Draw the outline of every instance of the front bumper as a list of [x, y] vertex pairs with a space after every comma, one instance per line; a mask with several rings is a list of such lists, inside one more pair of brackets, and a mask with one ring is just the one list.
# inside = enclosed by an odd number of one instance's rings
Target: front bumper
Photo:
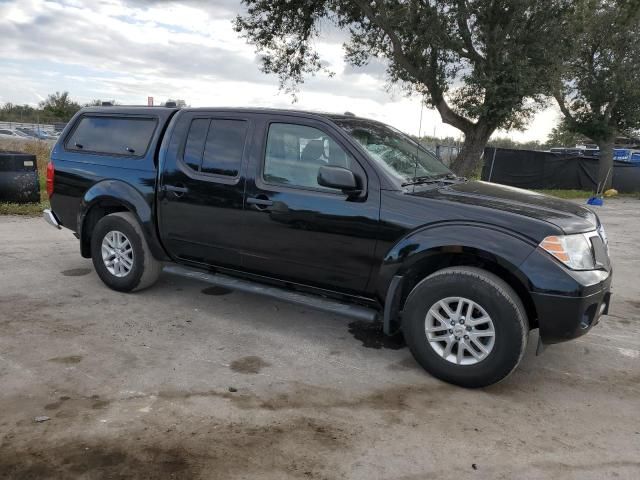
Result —
[[529, 291], [535, 307], [541, 342], [545, 344], [559, 343], [584, 335], [599, 321], [600, 316], [608, 313], [611, 295], [612, 268], [608, 265], [602, 269], [583, 271], [570, 270], [538, 247], [521, 266], [521, 272], [526, 276]]
[[540, 293], [531, 293], [537, 311], [541, 342], [545, 344], [557, 343], [573, 339], [585, 334], [599, 322], [600, 316], [608, 314], [612, 295], [610, 290], [611, 282], [611, 274], [599, 284], [596, 292], [586, 296], [578, 297]]

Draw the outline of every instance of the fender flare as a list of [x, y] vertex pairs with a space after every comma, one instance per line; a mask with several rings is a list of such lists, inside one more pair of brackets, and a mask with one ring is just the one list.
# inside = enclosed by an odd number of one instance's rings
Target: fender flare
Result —
[[110, 179], [98, 182], [85, 192], [81, 200], [78, 211], [77, 226], [78, 235], [81, 241], [81, 247], [83, 256], [88, 253], [85, 249], [87, 220], [92, 209], [99, 205], [106, 205], [110, 207], [122, 207], [135, 215], [140, 225], [146, 240], [154, 257], [159, 260], [167, 260], [168, 256], [161, 244], [155, 228], [153, 204], [155, 200], [152, 187], [146, 197], [138, 190], [126, 182], [119, 180]]
[[391, 324], [401, 307], [400, 303], [405, 275], [416, 265], [436, 255], [449, 254], [471, 254], [498, 264], [502, 268], [508, 271], [528, 289], [529, 281], [519, 267], [535, 249], [537, 245], [535, 241], [513, 231], [481, 223], [456, 221], [439, 223], [414, 230], [394, 244], [386, 253], [380, 267], [377, 282], [375, 287], [378, 298], [385, 299], [383, 326], [385, 333], [391, 333]]

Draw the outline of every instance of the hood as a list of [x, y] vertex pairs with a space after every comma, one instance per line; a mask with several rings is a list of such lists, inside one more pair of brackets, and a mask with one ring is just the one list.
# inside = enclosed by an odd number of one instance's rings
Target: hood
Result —
[[[520, 215], [551, 223], [563, 230], [565, 234], [579, 233], [596, 229], [598, 221], [594, 212], [587, 208], [575, 203], [527, 190], [481, 181], [468, 181], [468, 182], [452, 184], [438, 189], [434, 196], [447, 201], [470, 204]], [[428, 194], [428, 190], [421, 192], [415, 191], [415, 195]], [[432, 189], [430, 193], [435, 193]]]

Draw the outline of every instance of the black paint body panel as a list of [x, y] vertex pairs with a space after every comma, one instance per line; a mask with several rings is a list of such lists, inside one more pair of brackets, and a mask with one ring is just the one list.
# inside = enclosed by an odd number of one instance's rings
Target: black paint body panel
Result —
[[[192, 109], [107, 107], [83, 110], [72, 120], [51, 153], [55, 169], [55, 191], [50, 204], [61, 224], [82, 236], [90, 210], [96, 205], [121, 205], [136, 214], [155, 256], [187, 265], [223, 270], [233, 273], [375, 304], [382, 308], [393, 277], [402, 276], [430, 257], [445, 254], [475, 255], [492, 262], [511, 275], [531, 297], [544, 342], [563, 341], [586, 331], [579, 328], [585, 310], [608, 299], [611, 267], [585, 272], [571, 271], [536, 246], [547, 236], [593, 231], [599, 221], [591, 209], [524, 190], [482, 182], [469, 181], [402, 187], [371, 161], [360, 146], [325, 115], [291, 111], [248, 109]], [[267, 184], [261, 176], [267, 129], [271, 122], [292, 123], [319, 128], [357, 161], [363, 172], [363, 194], [354, 196]], [[80, 116], [89, 113], [110, 114], [153, 116], [159, 124], [144, 158], [111, 157], [65, 150], [64, 140]], [[192, 118], [244, 119], [249, 127], [239, 175], [231, 177], [193, 173], [182, 160], [185, 138]]]

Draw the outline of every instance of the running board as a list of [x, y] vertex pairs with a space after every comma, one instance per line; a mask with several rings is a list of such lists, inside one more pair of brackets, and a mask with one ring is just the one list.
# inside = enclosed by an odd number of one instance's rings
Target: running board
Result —
[[183, 277], [202, 281], [217, 286], [249, 293], [253, 293], [326, 312], [345, 316], [364, 321], [371, 322], [377, 321], [379, 314], [376, 310], [362, 306], [349, 304], [319, 296], [289, 290], [273, 286], [266, 285], [217, 273], [209, 273], [177, 265], [169, 265], [164, 267], [163, 272]]

